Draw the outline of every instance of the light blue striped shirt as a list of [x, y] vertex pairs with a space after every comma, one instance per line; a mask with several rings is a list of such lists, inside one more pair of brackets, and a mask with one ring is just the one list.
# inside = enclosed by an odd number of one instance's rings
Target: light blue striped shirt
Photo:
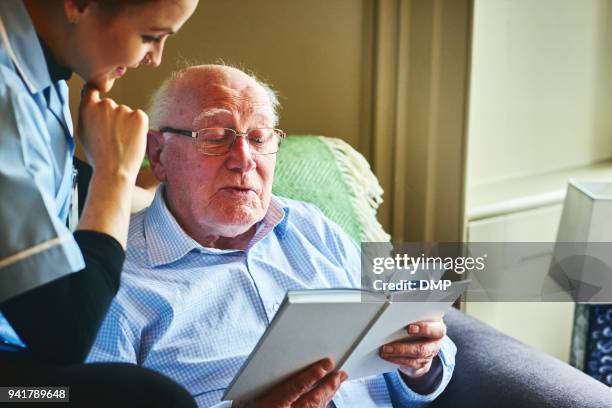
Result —
[[[231, 407], [228, 402], [220, 403], [221, 396], [269, 324], [289, 289], [344, 287], [358, 287], [360, 280], [360, 251], [350, 237], [312, 205], [273, 196], [269, 209], [246, 250], [222, 250], [203, 247], [184, 233], [167, 208], [160, 187], [151, 206], [132, 217], [121, 288], [108, 313], [87, 361], [126, 362], [139, 364], [163, 373], [179, 382], [194, 396], [199, 407]], [[452, 375], [456, 348], [450, 339], [444, 338], [440, 355], [443, 377], [438, 388], [430, 395], [419, 395], [407, 387], [397, 372], [344, 383], [334, 398], [336, 407], [420, 407], [432, 400], [444, 390]]]

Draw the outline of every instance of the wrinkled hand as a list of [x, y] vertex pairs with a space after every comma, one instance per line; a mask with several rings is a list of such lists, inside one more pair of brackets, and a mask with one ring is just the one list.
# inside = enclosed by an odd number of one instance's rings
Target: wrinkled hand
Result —
[[331, 373], [335, 365], [331, 359], [324, 359], [308, 367], [269, 391], [263, 396], [255, 400], [249, 401], [234, 401], [232, 407], [235, 408], [325, 408], [330, 403], [341, 384], [347, 377], [346, 373], [342, 372]]
[[148, 128], [148, 117], [142, 110], [133, 110], [127, 106], [118, 104], [110, 98], [100, 99], [99, 91], [91, 86], [85, 86], [79, 108], [79, 115], [78, 134], [89, 161], [95, 170], [111, 171], [135, 179], [143, 159], [146, 143], [146, 135]]
[[429, 372], [434, 358], [439, 353], [442, 339], [446, 334], [446, 326], [441, 317], [428, 321], [422, 321], [411, 324], [405, 328], [409, 336], [407, 339], [387, 344], [380, 348], [380, 356], [387, 361], [399, 365], [402, 373], [411, 378], [417, 378], [422, 376]]

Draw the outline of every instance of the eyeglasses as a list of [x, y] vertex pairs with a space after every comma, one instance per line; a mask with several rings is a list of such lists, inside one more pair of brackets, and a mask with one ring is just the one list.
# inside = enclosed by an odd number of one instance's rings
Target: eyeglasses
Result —
[[207, 155], [223, 155], [229, 152], [238, 137], [245, 137], [249, 144], [252, 153], [262, 155], [277, 153], [286, 134], [281, 130], [272, 128], [256, 128], [252, 129], [247, 132], [238, 132], [232, 129], [226, 128], [207, 128], [196, 131], [185, 130], [168, 127], [162, 127], [159, 131], [162, 133], [172, 133], [187, 136], [193, 138], [197, 143], [202, 152]]

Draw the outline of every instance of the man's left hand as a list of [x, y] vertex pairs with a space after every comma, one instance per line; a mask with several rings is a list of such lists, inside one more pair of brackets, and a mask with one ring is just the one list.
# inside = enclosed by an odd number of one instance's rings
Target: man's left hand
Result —
[[402, 373], [411, 378], [418, 378], [428, 373], [432, 365], [433, 360], [439, 353], [442, 339], [446, 333], [446, 326], [441, 317], [427, 321], [421, 321], [410, 324], [406, 328], [409, 338], [384, 345], [380, 350], [380, 356], [384, 359], [400, 366]]

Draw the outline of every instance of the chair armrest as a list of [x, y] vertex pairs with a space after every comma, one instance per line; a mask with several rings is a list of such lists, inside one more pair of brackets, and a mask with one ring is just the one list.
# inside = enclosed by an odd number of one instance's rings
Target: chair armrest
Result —
[[456, 364], [453, 377], [446, 390], [430, 407], [441, 408], [453, 407], [540, 408], [612, 407], [612, 389], [597, 381], [571, 366], [526, 345], [457, 310], [453, 309], [448, 312], [445, 318], [449, 336], [457, 346]]

